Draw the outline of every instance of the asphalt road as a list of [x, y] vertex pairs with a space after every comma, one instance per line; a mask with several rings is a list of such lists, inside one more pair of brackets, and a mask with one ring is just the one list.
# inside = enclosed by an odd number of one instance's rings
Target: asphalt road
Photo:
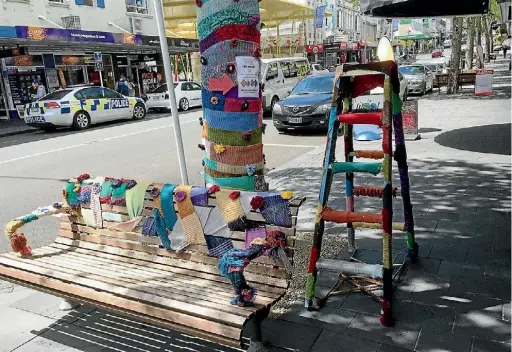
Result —
[[[61, 192], [64, 180], [85, 173], [89, 174], [176, 183], [181, 183], [174, 134], [169, 115], [155, 114], [142, 121], [117, 122], [96, 126], [85, 132], [66, 130], [50, 133], [39, 132], [0, 138], [0, 226], [4, 226], [12, 218], [23, 215], [39, 207], [61, 200]], [[298, 135], [282, 135], [275, 130], [270, 119], [265, 119], [268, 126], [264, 139], [267, 168], [274, 168], [320, 145], [325, 145], [326, 133], [310, 133]], [[200, 142], [201, 128], [197, 120], [202, 115], [200, 108], [180, 115], [180, 119], [190, 184], [202, 184], [202, 152], [196, 145]], [[27, 225], [23, 229], [33, 247], [37, 247], [51, 243], [57, 234], [58, 218], [48, 217]], [[9, 244], [4, 236], [0, 236], [0, 253], [9, 250]]]

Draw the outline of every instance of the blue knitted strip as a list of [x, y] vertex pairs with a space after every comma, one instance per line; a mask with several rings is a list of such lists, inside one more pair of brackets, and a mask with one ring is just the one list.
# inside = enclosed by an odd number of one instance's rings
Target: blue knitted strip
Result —
[[225, 40], [217, 43], [213, 45], [203, 52], [202, 56], [208, 60], [206, 66], [216, 66], [223, 63], [230, 62], [235, 62], [237, 56], [241, 56], [252, 55], [255, 49], [259, 47], [257, 43], [246, 41], [240, 40], [236, 46], [232, 46], [229, 40]]
[[[202, 105], [204, 109], [214, 110], [217, 111], [224, 111], [225, 109], [225, 98], [223, 95], [208, 91], [207, 89], [202, 89]], [[217, 104], [212, 103], [212, 98], [216, 98], [217, 100]]]
[[160, 195], [161, 199], [161, 205], [163, 213], [164, 222], [167, 229], [172, 231], [173, 228], [177, 220], [176, 212], [174, 207], [173, 194], [176, 185], [169, 184], [165, 184], [162, 188]]
[[171, 248], [171, 244], [168, 235], [167, 229], [166, 229], [164, 220], [161, 215], [159, 210], [157, 208], [153, 208], [153, 213], [155, 220], [156, 231], [161, 241], [162, 245], [165, 249], [169, 249]]
[[205, 182], [210, 184], [214, 184], [219, 186], [233, 189], [237, 189], [250, 191], [254, 191], [254, 181], [255, 177], [253, 176], [234, 177], [220, 178], [215, 178], [205, 173]]
[[204, 109], [204, 117], [208, 125], [212, 127], [232, 131], [240, 131], [244, 132], [248, 130], [252, 130], [260, 127], [258, 113], [253, 113], [223, 112], [206, 109]]

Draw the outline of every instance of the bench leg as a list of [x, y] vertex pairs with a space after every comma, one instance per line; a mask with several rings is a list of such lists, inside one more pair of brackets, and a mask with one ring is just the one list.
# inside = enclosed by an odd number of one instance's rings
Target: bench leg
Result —
[[73, 301], [65, 299], [62, 299], [61, 304], [60, 302], [59, 310], [64, 311], [66, 311], [74, 309], [81, 305], [80, 304], [80, 303]]
[[249, 321], [250, 328], [249, 332], [251, 337], [251, 339], [249, 347], [247, 351], [250, 352], [268, 352], [268, 350], [266, 349], [262, 340], [261, 325], [261, 320], [257, 318], [254, 318]]

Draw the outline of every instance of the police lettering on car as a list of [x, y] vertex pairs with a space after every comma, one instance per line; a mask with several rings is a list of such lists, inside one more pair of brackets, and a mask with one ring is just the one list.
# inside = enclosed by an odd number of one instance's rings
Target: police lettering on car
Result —
[[112, 99], [111, 102], [111, 107], [112, 109], [129, 108], [130, 104], [129, 103], [129, 99]]

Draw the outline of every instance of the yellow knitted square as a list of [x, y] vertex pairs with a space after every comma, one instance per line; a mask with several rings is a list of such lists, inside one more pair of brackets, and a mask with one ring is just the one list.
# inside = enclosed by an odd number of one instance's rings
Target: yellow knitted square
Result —
[[215, 193], [215, 194], [220, 211], [224, 219], [228, 224], [239, 219], [245, 216], [245, 214], [239, 197], [233, 200], [228, 196], [234, 191], [228, 190], [221, 190]]
[[176, 201], [176, 205], [180, 219], [182, 224], [183, 232], [185, 236], [185, 242], [191, 245], [194, 244], [202, 245], [206, 245], [203, 229], [200, 219], [195, 210], [190, 197], [191, 190], [192, 186], [187, 186], [181, 185], [175, 188], [175, 195], [180, 191], [186, 193], [186, 197], [181, 201]]

